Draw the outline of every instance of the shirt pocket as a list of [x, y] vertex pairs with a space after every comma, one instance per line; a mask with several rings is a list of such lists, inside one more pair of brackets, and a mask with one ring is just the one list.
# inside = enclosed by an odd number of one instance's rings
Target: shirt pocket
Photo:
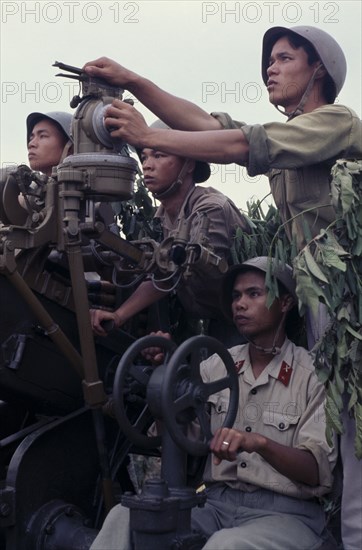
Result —
[[271, 411], [264, 411], [262, 420], [265, 431], [262, 434], [279, 443], [290, 446], [293, 440], [294, 434], [300, 420], [300, 416], [298, 415], [293, 416]]
[[303, 209], [318, 205], [323, 197], [327, 199], [325, 205], [331, 201], [328, 197], [330, 190], [327, 174], [324, 167], [319, 165], [314, 165], [296, 169], [289, 168], [285, 170], [273, 169], [268, 173], [270, 185], [274, 200], [279, 209], [284, 207], [286, 202], [290, 205]]
[[275, 203], [278, 208], [285, 206], [285, 191], [283, 187], [283, 178], [281, 169], [271, 169], [268, 173], [269, 182], [271, 190]]
[[210, 396], [209, 402], [212, 408], [211, 423], [211, 430], [213, 434], [217, 429], [222, 427], [228, 410], [229, 404], [229, 400], [225, 398], [225, 396], [220, 395], [216, 395]]

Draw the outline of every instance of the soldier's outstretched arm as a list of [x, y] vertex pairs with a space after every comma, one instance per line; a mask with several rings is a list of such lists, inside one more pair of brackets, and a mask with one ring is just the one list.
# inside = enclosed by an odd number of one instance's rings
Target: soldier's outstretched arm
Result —
[[115, 61], [105, 57], [88, 62], [84, 65], [83, 69], [88, 75], [104, 79], [112, 85], [119, 86], [129, 91], [144, 105], [165, 123], [174, 129], [194, 131], [201, 130], [217, 130], [222, 128], [218, 120], [196, 105], [191, 102], [173, 95], [160, 88], [153, 82], [124, 67]]
[[192, 131], [168, 130], [148, 127], [142, 115], [132, 106], [122, 101], [115, 99], [106, 111], [105, 124], [109, 130], [112, 137], [121, 139], [138, 148], [148, 148], [188, 158], [221, 164], [233, 162], [246, 163], [249, 155], [249, 144], [241, 129]]

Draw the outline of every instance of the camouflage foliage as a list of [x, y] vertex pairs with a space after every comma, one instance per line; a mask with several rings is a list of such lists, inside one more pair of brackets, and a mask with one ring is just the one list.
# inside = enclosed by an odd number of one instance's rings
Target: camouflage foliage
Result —
[[[312, 239], [293, 261], [297, 282], [297, 291], [300, 302], [300, 309], [303, 313], [306, 307], [315, 308], [319, 301], [326, 305], [330, 320], [324, 335], [313, 349], [314, 359], [320, 379], [326, 384], [327, 394], [326, 412], [327, 416], [327, 435], [330, 439], [333, 431], [343, 433], [343, 427], [340, 416], [343, 407], [342, 394], [346, 393], [349, 399], [348, 410], [355, 420], [356, 424], [355, 450], [357, 458], [362, 458], [362, 280], [362, 161], [339, 160], [332, 169], [331, 195], [336, 214], [336, 220], [331, 226]], [[308, 288], [303, 288], [303, 282], [308, 276], [309, 282]]]
[[126, 236], [127, 240], [133, 241], [148, 237], [160, 242], [162, 239], [162, 228], [157, 221], [153, 218], [157, 208], [144, 183], [142, 172], [139, 172], [135, 184], [134, 195], [131, 200], [113, 203], [113, 209], [117, 217], [122, 233]]
[[[252, 231], [250, 235], [238, 233], [233, 251], [235, 262], [241, 262], [248, 258], [259, 255], [264, 255], [276, 258], [277, 262], [293, 264], [297, 287], [300, 314], [304, 314], [308, 307], [315, 315], [321, 302], [326, 305], [330, 320], [323, 337], [317, 342], [312, 351], [318, 376], [326, 384], [327, 398], [326, 404], [327, 426], [327, 436], [330, 440], [333, 432], [340, 434], [344, 431], [341, 416], [343, 405], [342, 394], [348, 395], [348, 409], [356, 423], [355, 451], [358, 458], [362, 458], [362, 201], [362, 161], [350, 161], [341, 159], [332, 167], [331, 197], [336, 213], [336, 221], [314, 238], [310, 238], [308, 243], [298, 254], [295, 244], [288, 241], [275, 207], [271, 206], [264, 215], [260, 202], [248, 204], [248, 214], [251, 219]], [[279, 293], [271, 269], [266, 278], [266, 283], [269, 290], [269, 305]], [[306, 227], [305, 236], [310, 232]]]

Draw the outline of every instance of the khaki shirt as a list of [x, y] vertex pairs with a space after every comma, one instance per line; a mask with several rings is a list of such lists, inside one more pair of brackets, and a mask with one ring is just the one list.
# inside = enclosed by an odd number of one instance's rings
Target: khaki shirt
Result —
[[[161, 204], [154, 217], [159, 218], [163, 228], [163, 235], [165, 239], [176, 229], [181, 221], [192, 217], [190, 236], [191, 241], [198, 242], [198, 231], [201, 219], [197, 214], [206, 214], [210, 222], [207, 236], [209, 240], [208, 246], [212, 248], [213, 252], [231, 263], [231, 254], [230, 250], [234, 240], [236, 228], [239, 227], [245, 231], [251, 232], [246, 219], [232, 201], [222, 193], [210, 187], [193, 186], [181, 206], [177, 219], [172, 221]], [[220, 308], [219, 304], [221, 273], [213, 271], [210, 265], [205, 268], [193, 271], [191, 277], [181, 283], [177, 288], [177, 295], [182, 305], [189, 315], [198, 318], [211, 318], [218, 319], [220, 315]]]
[[304, 225], [308, 225], [311, 239], [335, 220], [335, 211], [331, 205], [330, 188], [331, 168], [339, 158], [362, 159], [362, 126], [361, 121], [354, 111], [342, 105], [325, 105], [309, 113], [300, 115], [285, 123], [276, 122], [250, 126], [233, 120], [226, 113], [212, 113], [224, 128], [241, 128], [249, 143], [250, 149], [247, 167], [249, 175], [265, 174], [269, 177], [271, 189], [275, 203], [280, 212], [283, 223], [288, 222], [285, 227], [289, 239], [296, 238], [298, 249], [302, 248], [309, 239]]
[[[257, 453], [240, 452], [234, 462], [224, 460], [217, 466], [212, 463], [212, 457], [208, 458], [204, 478], [205, 483], [223, 482], [233, 488], [248, 492], [263, 488], [294, 497], [305, 499], [319, 496], [330, 491], [332, 484], [332, 470], [336, 461], [337, 452], [335, 448], [330, 448], [327, 443], [325, 433], [326, 426], [324, 408], [325, 391], [323, 385], [318, 381], [310, 354], [303, 348], [286, 339], [280, 354], [274, 357], [257, 379], [254, 378], [249, 356], [249, 344], [234, 347], [229, 350], [239, 374], [239, 409], [233, 428], [242, 431], [252, 431], [263, 435], [280, 444], [310, 451], [316, 459], [319, 470], [319, 486], [313, 487], [292, 481], [277, 471]], [[229, 390], [223, 390], [209, 397], [211, 408], [211, 428], [213, 433], [223, 424], [229, 401]], [[202, 379], [207, 383], [225, 376], [225, 367], [218, 355], [213, 355], [201, 364]]]

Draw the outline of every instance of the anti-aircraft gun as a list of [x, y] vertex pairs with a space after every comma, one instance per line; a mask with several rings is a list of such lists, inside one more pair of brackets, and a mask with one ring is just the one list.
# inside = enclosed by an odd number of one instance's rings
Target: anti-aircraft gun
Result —
[[[79, 80], [82, 93], [72, 100], [71, 106], [76, 108], [72, 125], [74, 152], [54, 168], [50, 178], [25, 166], [2, 170], [0, 181], [0, 280], [1, 305], [0, 328], [0, 547], [9, 550], [75, 550], [88, 549], [100, 526], [104, 515], [120, 497], [115, 494], [133, 490], [126, 467], [128, 452], [148, 448], [143, 437], [153, 418], [164, 414], [156, 406], [163, 382], [157, 375], [152, 384], [152, 405], [145, 401], [151, 371], [149, 366], [133, 367], [133, 355], [119, 371], [117, 365], [135, 339], [134, 335], [123, 331], [113, 332], [105, 339], [95, 339], [91, 329], [89, 311], [89, 289], [101, 288], [107, 304], [115, 307], [121, 285], [112, 283], [150, 277], [157, 285], [166, 279], [177, 284], [204, 263], [219, 273], [226, 269], [225, 262], [209, 249], [207, 237], [208, 219], [200, 219], [200, 234], [190, 242], [190, 222], [183, 223], [176, 233], [160, 243], [150, 239], [129, 242], [118, 234], [109, 202], [130, 199], [138, 168], [125, 143], [112, 140], [104, 125], [104, 111], [114, 98], [123, 99], [123, 90], [88, 76], [76, 67], [55, 63], [57, 67], [73, 74], [65, 76]], [[169, 454], [168, 465], [177, 456], [175, 467], [165, 472], [166, 481], [180, 488], [185, 479], [176, 468], [184, 459], [175, 442], [167, 437], [162, 444]], [[181, 377], [181, 388], [190, 386], [195, 395], [186, 408], [205, 401], [207, 393], [198, 378], [187, 382]], [[111, 400], [115, 372], [120, 372], [118, 386], [118, 399]], [[181, 506], [188, 513], [197, 500], [188, 496]], [[87, 273], [97, 274], [96, 281], [87, 279]], [[135, 426], [142, 439], [132, 438]], [[19, 193], [24, 197], [25, 208], [18, 202]], [[187, 533], [187, 521], [182, 520], [182, 531]], [[189, 421], [189, 410], [184, 416]]]

